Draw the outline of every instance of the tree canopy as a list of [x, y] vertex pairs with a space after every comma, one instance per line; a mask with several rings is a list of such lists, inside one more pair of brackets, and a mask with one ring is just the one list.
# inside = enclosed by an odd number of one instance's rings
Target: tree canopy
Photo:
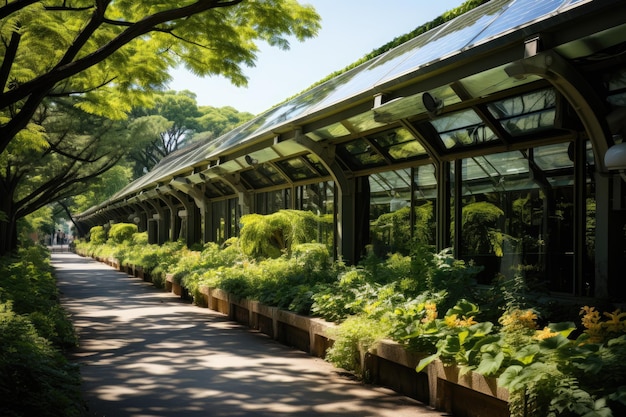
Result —
[[44, 98], [74, 95], [81, 98], [75, 104], [86, 112], [121, 120], [132, 108], [149, 103], [153, 90], [162, 88], [170, 79], [168, 70], [177, 65], [183, 65], [195, 73], [203, 76], [221, 74], [238, 86], [247, 82], [243, 67], [254, 65], [258, 41], [265, 41], [274, 46], [288, 49], [290, 36], [302, 40], [315, 35], [319, 27], [319, 17], [311, 6], [298, 4], [296, 0], [268, 0], [256, 1], [234, 0], [167, 0], [144, 2], [125, 0], [80, 0], [50, 1], [17, 0], [0, 5], [0, 51], [3, 56], [0, 73], [0, 152], [4, 151], [10, 142], [25, 130], [36, 136], [38, 129], [32, 125], [32, 118]]
[[[254, 65], [259, 42], [263, 41], [273, 46], [289, 48], [289, 39], [303, 40], [316, 35], [321, 20], [311, 5], [301, 5], [295, 0], [157, 0], [146, 2], [123, 0], [15, 0], [0, 3], [0, 52], [3, 58], [0, 64], [0, 190], [3, 194], [0, 214], [0, 255], [16, 246], [16, 221], [50, 202], [61, 200], [73, 194], [116, 164], [129, 141], [128, 130], [121, 122], [136, 108], [154, 108], [160, 105], [154, 93], [164, 91], [172, 68], [181, 65], [202, 76], [221, 74], [237, 85], [246, 85], [245, 67]], [[155, 131], [171, 136], [176, 144], [193, 128], [183, 125], [173, 115], [162, 115], [162, 119], [150, 119]]]

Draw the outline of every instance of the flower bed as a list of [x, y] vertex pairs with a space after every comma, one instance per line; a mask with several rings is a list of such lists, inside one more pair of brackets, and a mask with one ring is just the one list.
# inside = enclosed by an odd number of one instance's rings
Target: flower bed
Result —
[[[434, 253], [425, 246], [415, 245], [411, 256], [395, 254], [383, 260], [369, 255], [357, 267], [331, 261], [324, 245], [312, 243], [293, 243], [276, 257], [250, 256], [242, 248], [247, 247], [259, 252], [264, 246], [232, 239], [223, 246], [211, 243], [194, 251], [171, 242], [163, 249], [145, 245], [131, 249], [132, 240], [107, 250], [126, 257], [133, 253], [135, 263], [151, 273], [158, 269], [168, 273], [167, 286], [179, 285], [181, 295], [188, 293], [196, 304], [208, 306], [290, 345], [320, 356], [367, 380], [377, 380], [442, 409], [479, 416], [483, 409], [504, 410], [514, 416], [608, 416], [623, 413], [626, 402], [626, 325], [625, 314], [617, 311], [603, 317], [593, 308], [573, 305], [574, 310], [582, 311], [583, 321], [577, 326], [571, 321], [550, 321], [558, 316], [549, 298], [532, 293], [520, 275], [501, 277], [490, 291], [479, 288], [473, 281], [478, 269], [453, 258], [449, 251]], [[476, 410], [457, 410], [455, 405], [476, 394], [482, 399], [470, 401]], [[390, 340], [406, 353], [390, 355], [376, 353], [389, 351], [385, 340]], [[410, 373], [406, 378], [389, 376]], [[331, 327], [312, 321], [321, 319]], [[158, 274], [152, 280], [158, 286]], [[148, 258], [150, 267], [141, 262]], [[154, 256], [157, 250], [165, 257]]]

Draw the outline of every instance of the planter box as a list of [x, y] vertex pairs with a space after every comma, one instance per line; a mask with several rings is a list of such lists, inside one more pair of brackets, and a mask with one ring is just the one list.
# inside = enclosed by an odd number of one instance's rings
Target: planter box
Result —
[[477, 417], [487, 415], [494, 417], [506, 417], [510, 415], [508, 407], [508, 391], [497, 386], [497, 379], [470, 372], [461, 376], [457, 365], [447, 365], [437, 359], [426, 368], [430, 385], [430, 397], [429, 404], [439, 410], [445, 411], [459, 417]]
[[[361, 366], [364, 378], [369, 382], [388, 387], [402, 394], [428, 404], [438, 410], [450, 413], [456, 417], [509, 417], [508, 404], [508, 391], [497, 386], [497, 380], [470, 372], [462, 376], [456, 366], [448, 366], [438, 360], [432, 362], [423, 372], [417, 373], [415, 369], [418, 363], [426, 355], [406, 350], [404, 346], [390, 340], [383, 340], [378, 343], [368, 352], [361, 352]], [[332, 335], [330, 331], [335, 325], [322, 319], [305, 316], [261, 304], [257, 301], [237, 297], [217, 288], [200, 287], [203, 303], [211, 309], [226, 315], [231, 319], [257, 330], [281, 342], [322, 358], [333, 343]], [[183, 288], [173, 280], [173, 274], [166, 274], [165, 290], [183, 296]]]
[[173, 274], [166, 274], [165, 285], [165, 291], [170, 292], [172, 292], [173, 286]]

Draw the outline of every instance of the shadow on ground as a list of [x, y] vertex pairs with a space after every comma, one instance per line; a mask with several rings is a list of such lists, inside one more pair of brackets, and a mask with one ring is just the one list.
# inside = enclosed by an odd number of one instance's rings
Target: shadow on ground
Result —
[[261, 334], [229, 321], [221, 314], [183, 303], [175, 296], [155, 289], [149, 284], [91, 260], [71, 254], [54, 254], [53, 259], [63, 300], [79, 333], [81, 345], [73, 354], [73, 359], [80, 364], [85, 396], [93, 416], [136, 417], [169, 416], [203, 416], [226, 417], [295, 415], [300, 416], [443, 416], [418, 402], [385, 389], [363, 385], [344, 376], [329, 364], [320, 359], [286, 347]]

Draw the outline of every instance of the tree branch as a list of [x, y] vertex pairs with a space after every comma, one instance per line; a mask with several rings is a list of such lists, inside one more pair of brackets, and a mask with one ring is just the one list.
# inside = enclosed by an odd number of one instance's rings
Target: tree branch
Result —
[[0, 67], [0, 90], [4, 90], [6, 88], [9, 75], [12, 65], [15, 59], [21, 38], [21, 34], [17, 31], [13, 31], [9, 43], [6, 47], [4, 56], [2, 64]]
[[0, 7], [0, 20], [1, 20], [18, 11], [40, 0], [17, 0]]
[[17, 218], [23, 217], [56, 200], [69, 197], [76, 194], [77, 190], [72, 187], [78, 183], [91, 180], [101, 175], [115, 165], [121, 158], [121, 154], [119, 158], [113, 158], [91, 173], [80, 177], [69, 169], [65, 173], [55, 176], [19, 201], [15, 203]]
[[68, 97], [75, 94], [82, 94], [94, 91], [103, 87], [115, 80], [118, 77], [113, 77], [106, 80], [97, 85], [91, 87], [84, 90], [65, 90], [61, 93], [56, 93], [52, 92], [47, 95], [47, 97], [54, 98]]
[[[0, 110], [28, 97], [26, 104], [10, 122], [0, 128], [0, 154], [4, 151], [8, 144], [19, 131], [26, 127], [37, 107], [53, 88], [55, 84], [83, 71], [96, 64], [103, 61], [119, 49], [134, 39], [155, 29], [157, 25], [170, 21], [182, 19], [211, 9], [229, 7], [240, 3], [244, 0], [200, 0], [187, 6], [155, 13], [135, 23], [105, 45], [92, 53], [71, 63], [82, 47], [104, 19], [104, 11], [111, 0], [97, 0], [97, 6], [92, 18], [86, 27], [56, 66], [48, 72], [30, 81], [21, 84], [12, 90], [0, 92]], [[30, 0], [18, 0], [12, 4], [30, 4], [34, 2]]]
[[76, 41], [61, 60], [51, 71], [23, 84], [11, 91], [0, 93], [0, 109], [26, 97], [42, 87], [50, 90], [54, 84], [78, 73], [104, 60], [131, 41], [140, 36], [155, 30], [157, 25], [170, 21], [182, 19], [211, 9], [229, 7], [240, 3], [244, 0], [232, 0], [228, 1], [216, 0], [200, 0], [195, 3], [181, 8], [162, 11], [149, 16], [133, 24], [116, 37], [97, 50], [75, 61], [70, 62], [77, 54], [87, 40], [87, 34], [94, 31], [105, 17], [98, 15], [100, 7], [95, 11], [92, 19]]

